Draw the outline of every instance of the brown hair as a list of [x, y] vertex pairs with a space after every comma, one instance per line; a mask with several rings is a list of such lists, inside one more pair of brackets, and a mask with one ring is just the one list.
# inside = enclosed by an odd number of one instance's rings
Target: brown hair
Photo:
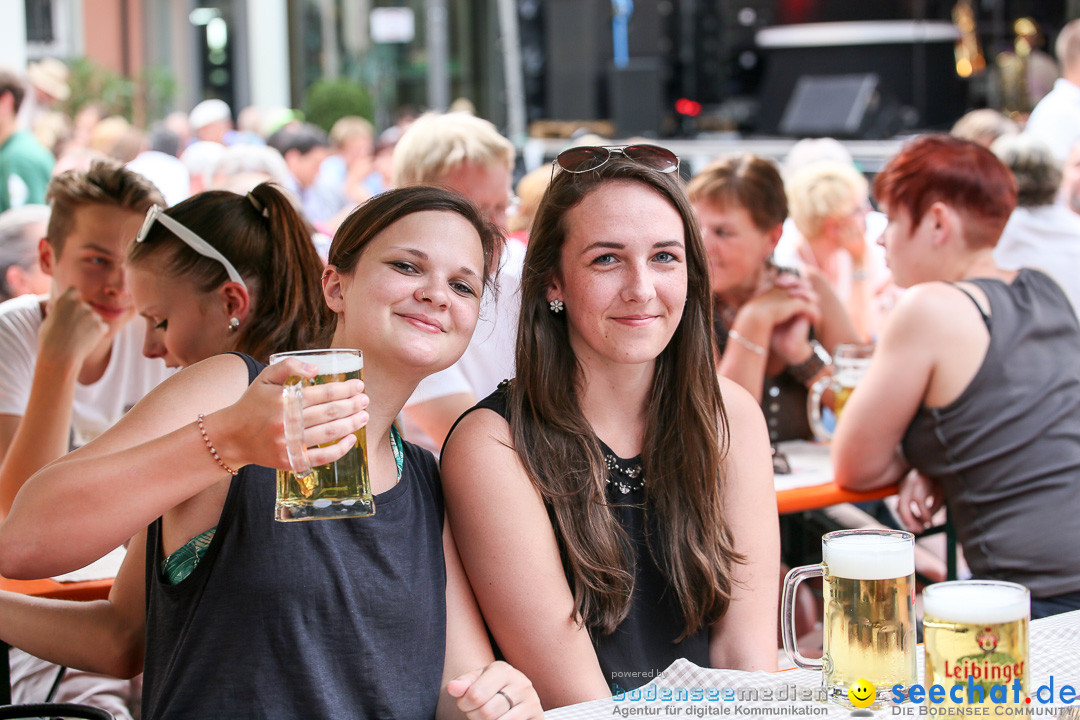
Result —
[[728, 441], [727, 419], [713, 365], [712, 302], [705, 251], [694, 214], [676, 179], [616, 156], [592, 172], [577, 174], [562, 172], [555, 176], [538, 209], [529, 243], [521, 285], [521, 313], [516, 354], [517, 374], [509, 393], [509, 419], [514, 446], [527, 473], [549, 507], [564, 566], [575, 600], [576, 616], [589, 627], [610, 634], [628, 614], [635, 576], [626, 555], [628, 537], [616, 520], [605, 497], [606, 467], [598, 438], [581, 411], [575, 379], [580, 379], [564, 316], [549, 312], [547, 291], [558, 272], [567, 232], [567, 213], [602, 184], [618, 181], [639, 183], [658, 193], [678, 211], [684, 227], [688, 281], [686, 306], [680, 323], [669, 343], [657, 358], [648, 405], [642, 458], [649, 511], [659, 514], [659, 537], [650, 541], [650, 550], [678, 598], [685, 618], [684, 637], [717, 620], [725, 612], [731, 597], [731, 566], [742, 559], [735, 551], [721, 503], [723, 479], [721, 468]]
[[424, 186], [411, 186], [388, 191], [371, 198], [354, 210], [338, 228], [329, 251], [328, 262], [344, 274], [351, 273], [368, 244], [392, 224], [411, 214], [428, 211], [452, 212], [461, 216], [475, 228], [480, 238], [484, 260], [483, 279], [485, 287], [489, 285], [492, 260], [497, 247], [501, 247], [502, 239], [500, 231], [493, 225], [485, 220], [475, 205], [457, 193], [440, 188]]
[[155, 185], [143, 176], [126, 168], [119, 162], [109, 159], [100, 159], [92, 162], [88, 171], [68, 170], [57, 175], [49, 182], [46, 198], [52, 208], [46, 236], [57, 257], [61, 254], [66, 240], [73, 230], [76, 210], [87, 205], [106, 205], [141, 213], [146, 213], [153, 204], [165, 205], [165, 200]]
[[25, 87], [22, 81], [16, 73], [7, 67], [0, 67], [0, 96], [6, 93], [12, 94], [14, 112], [18, 112], [21, 106], [25, 96]]
[[740, 206], [746, 209], [757, 230], [766, 232], [782, 224], [788, 215], [788, 206], [783, 181], [775, 163], [752, 153], [718, 158], [701, 170], [687, 185], [687, 194], [692, 203], [704, 202]]
[[[273, 352], [311, 348], [322, 344], [332, 326], [333, 315], [324, 302], [321, 286], [322, 265], [303, 220], [283, 193], [270, 183], [261, 183], [246, 196], [219, 190], [199, 193], [164, 212], [202, 238], [225, 256], [242, 276], [251, 296], [252, 312], [237, 336], [235, 348], [265, 363]], [[159, 222], [153, 224], [142, 242], [133, 243], [127, 260], [134, 265], [145, 263], [151, 258], [159, 258], [165, 271], [173, 276], [187, 278], [202, 292], [210, 292], [229, 280], [221, 262], [197, 253]]]

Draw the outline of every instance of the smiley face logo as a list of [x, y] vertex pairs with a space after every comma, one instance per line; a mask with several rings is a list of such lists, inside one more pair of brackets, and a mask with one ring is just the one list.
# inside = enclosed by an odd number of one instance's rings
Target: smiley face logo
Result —
[[861, 678], [849, 686], [848, 691], [848, 697], [851, 704], [857, 708], [867, 708], [876, 700], [876, 689], [873, 684]]

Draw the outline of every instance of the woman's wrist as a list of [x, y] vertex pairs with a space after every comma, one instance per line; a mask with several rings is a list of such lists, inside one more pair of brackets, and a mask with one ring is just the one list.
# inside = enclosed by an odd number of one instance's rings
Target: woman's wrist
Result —
[[825, 348], [815, 340], [809, 340], [809, 356], [803, 361], [793, 364], [789, 364], [787, 368], [788, 373], [796, 380], [805, 386], [809, 386], [826, 370], [831, 367], [832, 361], [831, 356]]

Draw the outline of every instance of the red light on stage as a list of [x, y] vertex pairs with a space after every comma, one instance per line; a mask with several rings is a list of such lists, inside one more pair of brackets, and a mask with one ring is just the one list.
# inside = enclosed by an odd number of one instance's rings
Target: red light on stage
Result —
[[702, 108], [701, 103], [685, 98], [679, 98], [675, 104], [675, 109], [679, 114], [694, 117], [700, 115]]

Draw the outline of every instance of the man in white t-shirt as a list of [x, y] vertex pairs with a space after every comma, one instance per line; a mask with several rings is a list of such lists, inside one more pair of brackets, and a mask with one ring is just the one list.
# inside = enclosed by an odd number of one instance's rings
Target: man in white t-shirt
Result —
[[[136, 235], [150, 205], [165, 202], [152, 183], [112, 161], [98, 161], [87, 172], [67, 171], [52, 179], [47, 196], [53, 208], [45, 236], [39, 243], [40, 268], [53, 279], [50, 296], [25, 295], [0, 304], [0, 515], [6, 515], [20, 487], [35, 471], [102, 433], [169, 373], [161, 360], [142, 358], [142, 324], [133, 322], [134, 307], [126, 286], [123, 264], [128, 246]], [[130, 718], [131, 682], [69, 670], [56, 696], [57, 701], [82, 702], [107, 709], [118, 718]], [[42, 702], [59, 669], [14, 649], [11, 655], [13, 701]]]
[[1040, 100], [1031, 113], [1024, 129], [1025, 134], [1043, 141], [1049, 146], [1053, 155], [1059, 163], [1064, 163], [1071, 148], [1080, 138], [1080, 20], [1073, 20], [1063, 27], [1057, 38], [1055, 49], [1062, 76], [1056, 80], [1052, 90]]
[[[494, 289], [485, 289], [480, 306], [480, 316], [471, 341], [462, 358], [452, 367], [423, 379], [404, 409], [406, 438], [438, 453], [450, 429], [459, 416], [493, 391], [503, 379], [512, 378], [520, 296], [521, 271], [524, 263], [524, 248], [511, 243], [495, 258]], [[413, 122], [398, 141], [394, 151], [394, 186], [438, 185], [458, 192], [478, 206], [488, 220], [506, 233], [515, 151], [513, 146], [490, 122], [465, 113], [427, 113]]]

